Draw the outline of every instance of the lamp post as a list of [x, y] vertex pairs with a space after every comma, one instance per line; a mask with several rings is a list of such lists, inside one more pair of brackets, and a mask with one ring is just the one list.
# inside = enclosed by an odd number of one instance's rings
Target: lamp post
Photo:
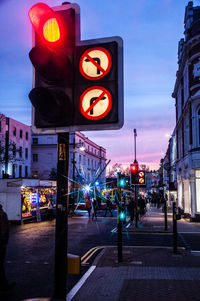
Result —
[[72, 199], [72, 203], [70, 204], [73, 212], [74, 214], [75, 202], [75, 176], [76, 160], [75, 156], [76, 152], [76, 147], [80, 148], [79, 149], [79, 150], [84, 151], [85, 149], [83, 141], [82, 143], [75, 143], [75, 133], [73, 133], [73, 142], [70, 144], [69, 145], [73, 147], [73, 151], [72, 164], [73, 164], [72, 177], [73, 182], [72, 183], [72, 187], [73, 197], [69, 199]]
[[[136, 212], [136, 216], [135, 225], [137, 229], [138, 226], [138, 201], [137, 190], [137, 186], [135, 183], [135, 198]], [[134, 158], [134, 163], [137, 163], [138, 165], [138, 162], [136, 158], [136, 142], [137, 132], [135, 128], [134, 130], [134, 154], [135, 160]]]

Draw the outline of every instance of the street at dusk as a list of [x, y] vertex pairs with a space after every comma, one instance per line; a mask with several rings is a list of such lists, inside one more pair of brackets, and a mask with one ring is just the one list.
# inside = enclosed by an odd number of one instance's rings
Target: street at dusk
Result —
[[18, 4], [12, 0], [1, 0], [0, 5], [0, 33], [2, 42], [0, 48], [0, 256], [0, 301], [7, 301], [166, 301], [171, 300], [200, 301], [200, 1], [176, 0], [121, 1], [89, 0], [73, 2], [54, 0], [20, 0]]

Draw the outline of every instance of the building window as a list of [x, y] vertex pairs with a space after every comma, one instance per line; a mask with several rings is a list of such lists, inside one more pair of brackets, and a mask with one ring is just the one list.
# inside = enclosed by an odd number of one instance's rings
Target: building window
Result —
[[22, 176], [22, 165], [19, 165], [19, 178], [23, 177]]
[[0, 133], [2, 130], [2, 124], [0, 120]]
[[25, 135], [26, 139], [27, 141], [28, 139], [28, 133], [27, 131]]
[[90, 164], [90, 159], [88, 159], [88, 167]]
[[23, 132], [20, 128], [20, 138], [23, 138]]
[[33, 137], [32, 142], [34, 145], [37, 144], [38, 144], [38, 138], [34, 138]]
[[79, 163], [81, 163], [81, 155], [79, 155]]
[[13, 130], [13, 136], [16, 136], [16, 127], [14, 127]]
[[28, 176], [28, 166], [25, 166], [25, 178], [29, 177]]
[[28, 159], [28, 148], [25, 148], [25, 158]]
[[33, 154], [33, 162], [38, 162], [38, 154]]
[[22, 147], [19, 147], [19, 157], [22, 158]]
[[12, 152], [13, 150], [13, 157], [17, 156], [16, 155], [16, 145], [14, 143], [12, 148], [13, 148]]
[[88, 146], [88, 153], [90, 151], [89, 144]]
[[95, 156], [96, 154], [96, 148], [95, 150]]

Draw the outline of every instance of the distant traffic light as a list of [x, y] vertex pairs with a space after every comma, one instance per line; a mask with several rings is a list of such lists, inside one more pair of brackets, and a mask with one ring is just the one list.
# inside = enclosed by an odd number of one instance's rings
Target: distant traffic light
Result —
[[117, 178], [117, 186], [121, 188], [126, 186], [126, 180], [125, 176], [120, 173], [118, 173]]
[[125, 211], [121, 209], [120, 208], [119, 215], [119, 220], [123, 222], [125, 221], [126, 217]]
[[130, 181], [132, 185], [135, 185], [136, 184], [138, 169], [138, 163], [132, 163], [134, 164], [130, 164]]
[[75, 45], [75, 10], [67, 5], [66, 7], [62, 6], [60, 10], [56, 11], [52, 10], [49, 6], [43, 3], [37, 3], [29, 10], [29, 17], [34, 29], [34, 38], [35, 44], [29, 54], [30, 59], [35, 69], [34, 87], [29, 94], [30, 99], [34, 108], [33, 115], [33, 125], [38, 128], [44, 128], [60, 126], [67, 126], [71, 124], [72, 120], [72, 113], [73, 93], [72, 89], [74, 77], [74, 72], [73, 65]]

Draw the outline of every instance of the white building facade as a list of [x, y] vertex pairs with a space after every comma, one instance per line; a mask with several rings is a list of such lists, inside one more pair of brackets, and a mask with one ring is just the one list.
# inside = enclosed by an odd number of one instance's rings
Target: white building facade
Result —
[[[73, 180], [80, 183], [93, 183], [98, 177], [98, 181], [102, 183], [102, 184], [106, 182], [106, 150], [89, 139], [83, 134], [79, 132], [70, 133], [69, 160], [69, 179]], [[34, 178], [45, 179], [49, 179], [51, 173], [53, 169], [56, 170], [57, 166], [57, 135], [53, 134], [39, 134], [41, 135], [32, 134], [32, 175]], [[85, 146], [83, 151], [82, 146]]]
[[178, 52], [178, 68], [176, 82], [172, 96], [176, 99], [176, 125], [175, 129], [176, 135], [176, 162], [177, 184], [178, 191], [177, 198], [178, 206], [182, 208], [186, 216], [190, 216], [192, 221], [200, 219], [200, 6], [193, 7], [193, 3], [191, 0], [185, 10], [185, 38], [180, 40]]
[[30, 126], [28, 126], [20, 122], [6, 116], [0, 113], [0, 152], [1, 156], [0, 167], [0, 178], [26, 178], [31, 177], [31, 130]]

